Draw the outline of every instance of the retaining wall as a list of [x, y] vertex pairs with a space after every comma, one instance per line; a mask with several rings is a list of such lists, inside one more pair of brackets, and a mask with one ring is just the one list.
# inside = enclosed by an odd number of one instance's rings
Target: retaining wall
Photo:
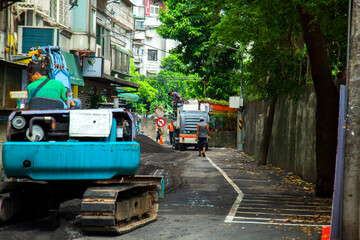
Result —
[[[226, 131], [220, 131], [218, 132], [212, 132], [210, 133], [211, 139], [209, 142], [209, 147], [220, 147], [235, 148], [236, 146], [236, 132]], [[149, 136], [149, 134], [152, 139], [156, 139], [156, 119], [152, 118], [141, 118], [140, 130], [144, 135]], [[163, 137], [163, 141], [169, 140], [169, 136], [167, 132], [167, 126], [169, 122], [170, 124], [170, 119], [165, 119], [166, 123], [164, 127], [162, 127]]]
[[[293, 172], [301, 176], [307, 181], [312, 182], [316, 182], [316, 163], [315, 140], [315, 114], [317, 105], [315, 92], [312, 85], [300, 96], [300, 100], [294, 101], [289, 98], [279, 98], [277, 99], [275, 112], [267, 160], [267, 164], [272, 164], [288, 171]], [[268, 109], [269, 102], [263, 101], [253, 101], [246, 104], [243, 116], [243, 147], [245, 152], [257, 158], [259, 157], [260, 146], [264, 128], [264, 124]]]

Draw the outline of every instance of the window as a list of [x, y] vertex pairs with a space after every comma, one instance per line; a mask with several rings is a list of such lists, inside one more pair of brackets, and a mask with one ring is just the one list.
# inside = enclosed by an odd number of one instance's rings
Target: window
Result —
[[51, 0], [50, 3], [50, 17], [56, 21], [57, 19], [57, 1], [55, 0]]
[[112, 71], [119, 72], [117, 73], [129, 74], [130, 72], [129, 63], [130, 65], [130, 59], [129, 54], [122, 52], [115, 48], [112, 48]]
[[135, 23], [135, 29], [140, 30], [145, 30], [144, 20], [136, 20]]
[[145, 51], [141, 48], [137, 46], [135, 46], [134, 49], [134, 61], [135, 63], [139, 63], [142, 62], [142, 56], [144, 52]]
[[157, 61], [157, 59], [158, 51], [156, 50], [148, 50], [148, 60], [151, 61]]
[[64, 25], [68, 25], [69, 23], [68, 14], [69, 10], [69, 1], [65, 0], [50, 0], [50, 18], [54, 20], [56, 22]]
[[136, 18], [144, 18], [145, 16], [145, 7], [143, 6], [136, 6], [133, 8], [133, 12]]
[[142, 55], [144, 51], [142, 48], [135, 46], [134, 51], [135, 55]]
[[90, 29], [90, 33], [93, 34], [96, 32], [96, 20], [95, 22], [96, 16], [96, 11], [93, 9], [92, 8], [91, 14], [91, 18], [90, 27], [91, 25]]
[[159, 8], [161, 8], [157, 5], [150, 5], [150, 15], [158, 15], [159, 13]]
[[106, 29], [99, 25], [96, 25], [96, 44], [101, 46], [101, 56], [105, 58], [106, 59], [108, 59], [109, 55], [109, 42], [110, 38], [108, 37], [110, 34], [110, 32]]

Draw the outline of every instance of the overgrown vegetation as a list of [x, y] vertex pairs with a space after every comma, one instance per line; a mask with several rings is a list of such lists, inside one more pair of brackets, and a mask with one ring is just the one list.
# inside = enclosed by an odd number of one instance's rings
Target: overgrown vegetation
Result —
[[140, 83], [139, 91], [135, 94], [139, 95], [139, 101], [129, 103], [132, 109], [143, 115], [154, 113], [154, 109], [158, 106], [163, 106], [168, 112], [172, 112], [172, 98], [168, 94], [169, 91], [174, 92], [178, 92], [182, 97], [193, 98], [197, 96], [196, 90], [198, 82], [201, 80], [196, 74], [186, 74], [179, 72], [181, 65], [175, 54], [171, 55], [163, 60], [162, 65], [163, 70], [155, 77], [151, 77], [147, 78], [134, 71], [136, 68], [132, 62], [131, 67], [131, 76], [132, 74], [131, 82]]

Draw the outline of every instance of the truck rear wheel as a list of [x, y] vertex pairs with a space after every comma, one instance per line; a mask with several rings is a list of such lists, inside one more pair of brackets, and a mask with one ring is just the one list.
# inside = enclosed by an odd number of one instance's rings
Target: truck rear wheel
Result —
[[177, 141], [176, 140], [174, 146], [175, 150], [179, 150], [180, 146], [179, 142]]
[[182, 151], [186, 150], [186, 148], [185, 144], [180, 144], [180, 151]]

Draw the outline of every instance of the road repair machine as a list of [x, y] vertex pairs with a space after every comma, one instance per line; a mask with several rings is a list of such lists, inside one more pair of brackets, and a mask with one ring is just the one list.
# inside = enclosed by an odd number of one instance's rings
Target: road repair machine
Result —
[[[136, 175], [140, 160], [140, 144], [134, 141], [135, 130], [134, 119], [130, 113], [122, 108], [104, 109], [66, 109], [60, 105], [57, 109], [47, 106], [44, 100], [42, 104], [32, 109], [20, 109], [12, 112], [8, 119], [7, 132], [7, 142], [3, 143], [2, 157], [5, 179], [0, 185], [0, 219], [5, 222], [21, 212], [31, 210], [38, 211], [58, 208], [62, 202], [76, 198], [82, 198], [81, 211], [81, 222], [85, 231], [110, 234], [121, 234], [132, 230], [157, 219], [158, 199], [163, 196], [163, 178], [154, 176], [142, 176]], [[59, 48], [50, 46], [36, 49], [38, 53], [33, 55], [33, 61], [48, 61], [47, 67], [50, 78], [62, 81], [66, 87], [71, 89], [70, 78], [64, 59]]]
[[203, 117], [205, 119], [204, 123], [209, 123], [209, 103], [199, 103], [197, 100], [191, 99], [185, 102], [179, 106], [176, 110], [174, 125], [175, 130], [174, 139], [174, 145], [175, 149], [186, 150], [187, 147], [196, 147], [197, 145], [196, 137], [197, 125], [200, 121], [200, 117]]

